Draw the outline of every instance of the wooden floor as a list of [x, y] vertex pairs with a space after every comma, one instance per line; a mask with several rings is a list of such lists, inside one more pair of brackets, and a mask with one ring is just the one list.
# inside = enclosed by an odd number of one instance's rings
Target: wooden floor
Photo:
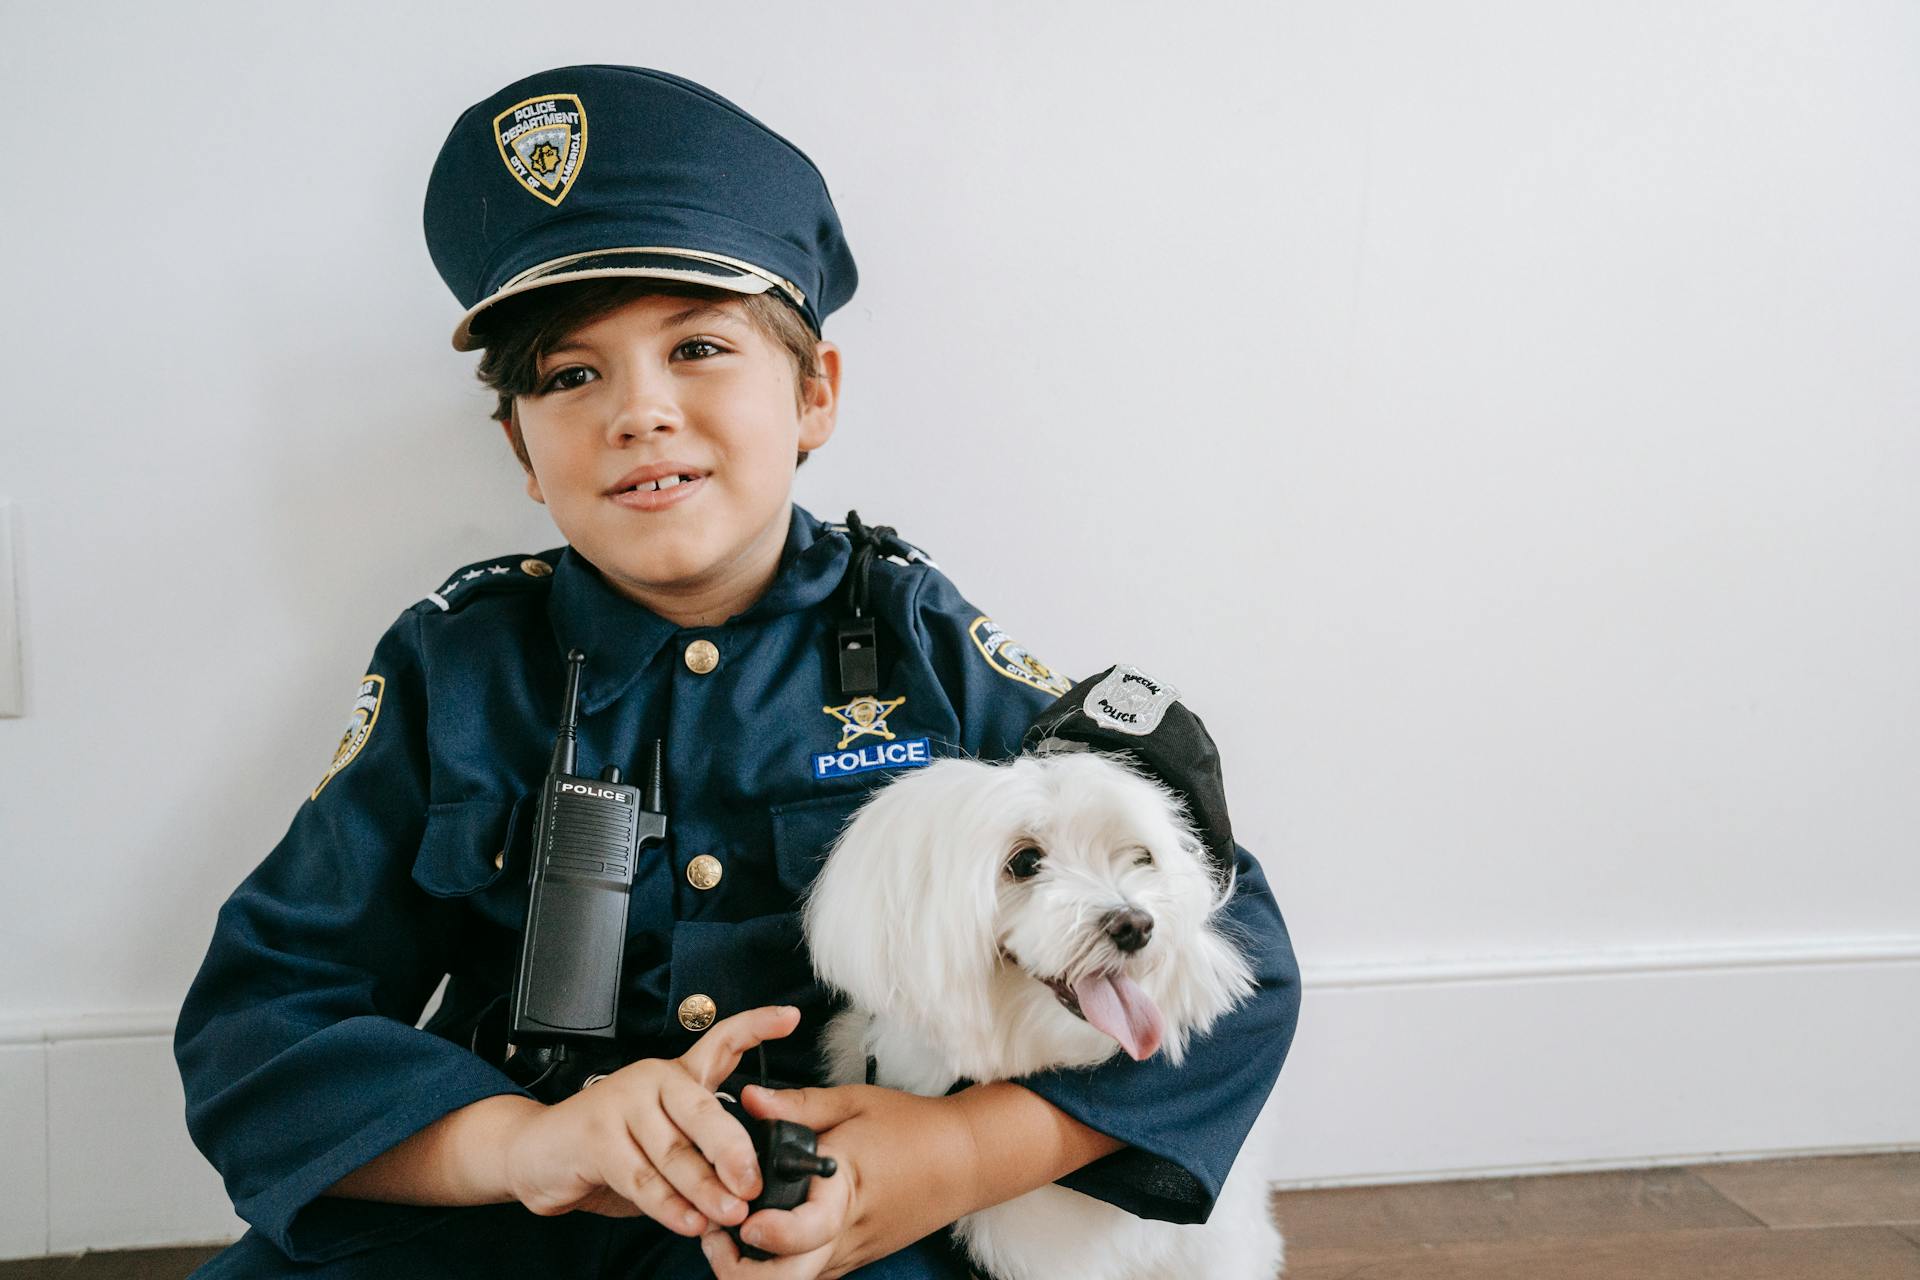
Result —
[[[1289, 1280], [1869, 1280], [1920, 1280], [1920, 1153], [1912, 1153], [1279, 1193], [1273, 1201], [1287, 1244]], [[217, 1249], [201, 1248], [91, 1254], [0, 1263], [0, 1280], [179, 1280]]]
[[97, 1252], [0, 1263], [0, 1280], [169, 1280], [181, 1280], [208, 1258], [219, 1252], [217, 1247], [175, 1249]]
[[1920, 1153], [1690, 1166], [1664, 1169], [1279, 1193], [1273, 1204], [1287, 1244], [1288, 1280], [1805, 1280], [1920, 1280]]

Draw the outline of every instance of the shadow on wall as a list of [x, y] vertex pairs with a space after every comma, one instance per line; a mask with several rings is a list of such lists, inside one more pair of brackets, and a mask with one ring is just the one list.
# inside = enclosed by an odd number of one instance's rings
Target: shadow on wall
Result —
[[152, 818], [146, 842], [199, 872], [155, 878], [149, 905], [123, 939], [130, 964], [173, 948], [191, 949], [196, 969], [220, 901], [277, 843], [324, 768], [348, 714], [355, 683], [385, 628], [459, 566], [491, 555], [550, 548], [564, 541], [521, 486], [519, 465], [489, 414], [494, 398], [472, 376], [477, 357], [450, 350], [450, 313], [443, 307], [370, 308], [370, 316], [342, 317], [340, 297], [279, 296], [269, 278], [244, 298], [255, 325], [284, 327], [295, 316], [312, 339], [296, 361], [254, 367], [228, 385], [239, 403], [227, 412], [245, 424], [228, 494], [235, 521], [249, 535], [227, 549], [228, 571], [249, 593], [242, 609], [183, 623], [207, 631], [200, 648], [224, 662], [229, 676], [213, 684], [205, 711], [231, 725], [214, 754], [194, 764], [198, 779], [244, 779], [246, 790], [220, 798], [203, 792]]

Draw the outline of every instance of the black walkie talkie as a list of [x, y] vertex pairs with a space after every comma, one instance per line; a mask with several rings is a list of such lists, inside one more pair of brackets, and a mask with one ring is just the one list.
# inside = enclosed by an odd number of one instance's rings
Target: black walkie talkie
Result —
[[547, 1101], [572, 1094], [592, 1075], [621, 1066], [615, 1043], [620, 979], [632, 882], [640, 849], [665, 840], [662, 743], [652, 743], [642, 789], [622, 783], [619, 769], [609, 764], [598, 779], [575, 775], [579, 682], [586, 655], [569, 651], [564, 714], [538, 806], [527, 919], [511, 1002], [506, 1069], [531, 1091]]

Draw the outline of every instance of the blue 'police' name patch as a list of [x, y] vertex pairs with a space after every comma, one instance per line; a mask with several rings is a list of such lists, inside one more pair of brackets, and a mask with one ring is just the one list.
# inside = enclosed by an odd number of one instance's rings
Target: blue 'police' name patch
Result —
[[885, 768], [923, 767], [933, 762], [928, 738], [923, 737], [876, 744], [819, 754], [813, 757], [813, 777], [820, 779], [850, 775]]

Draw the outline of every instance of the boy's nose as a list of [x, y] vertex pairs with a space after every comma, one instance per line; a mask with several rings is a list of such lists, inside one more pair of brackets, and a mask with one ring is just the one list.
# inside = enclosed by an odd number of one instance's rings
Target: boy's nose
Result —
[[608, 427], [608, 442], [616, 445], [657, 432], [677, 430], [683, 423], [683, 417], [676, 403], [662, 391], [642, 385], [629, 389]]

